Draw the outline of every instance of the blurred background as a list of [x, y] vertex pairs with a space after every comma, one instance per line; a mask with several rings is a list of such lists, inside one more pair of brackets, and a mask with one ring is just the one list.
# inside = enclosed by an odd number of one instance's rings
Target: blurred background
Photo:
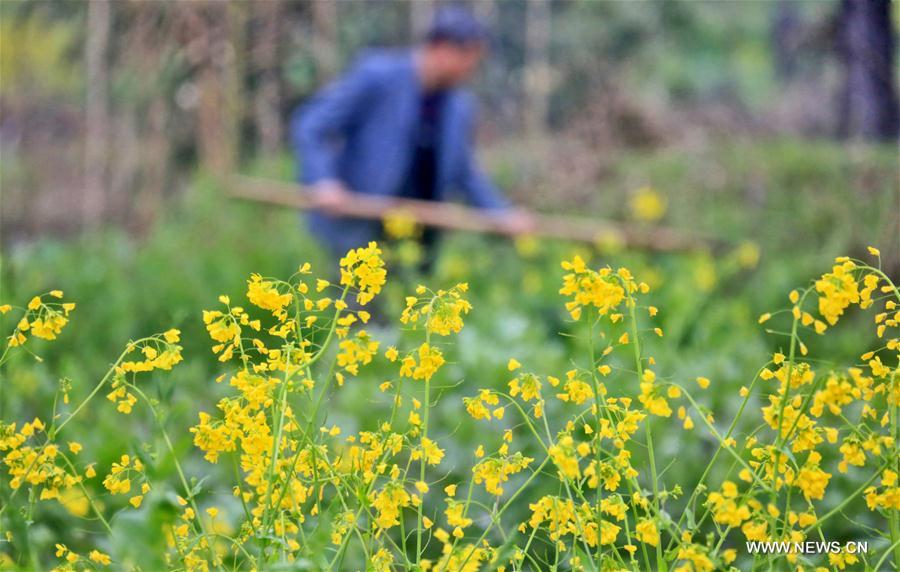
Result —
[[[707, 196], [717, 193], [737, 168], [754, 170], [752, 156], [788, 140], [800, 163], [820, 161], [822, 170], [836, 168], [825, 147], [862, 172], [878, 164], [853, 142], [895, 142], [898, 131], [894, 26], [899, 11], [886, 0], [637, 3], [588, 0], [478, 1], [470, 4], [492, 31], [492, 51], [475, 86], [482, 106], [481, 132], [488, 169], [508, 191], [525, 204], [562, 210], [592, 205], [610, 210], [603, 198], [636, 188], [652, 174], [617, 179], [622, 162], [670, 152], [696, 175], [692, 191]], [[362, 47], [413, 44], [429, 22], [435, 1], [396, 2], [388, 0], [184, 2], [125, 1], [55, 2], [2, 2], [2, 86], [0, 92], [2, 159], [2, 236], [5, 244], [49, 234], [68, 234], [107, 223], [144, 231], [199, 172], [230, 173], [259, 161], [289, 163], [285, 123], [290, 110], [340, 71]], [[764, 203], [769, 193], [794, 193], [803, 189], [774, 187], [763, 168], [743, 180], [741, 202]], [[867, 202], [873, 189], [896, 191], [895, 171], [890, 189], [860, 174], [843, 185]], [[660, 185], [676, 204], [682, 191]], [[723, 164], [735, 151], [743, 160]], [[772, 159], [788, 160], [777, 150]]]
[[[509, 381], [505, 365], [511, 355], [538, 373], [561, 375], [584, 351], [563, 314], [558, 260], [577, 253], [597, 264], [626, 265], [651, 284], [665, 338], [647, 341], [664, 378], [710, 377], [715, 385], [705, 396], [719, 423], [728, 423], [737, 404], [736, 392], [783, 342], [756, 323], [759, 314], [786, 306], [788, 292], [828, 269], [835, 255], [865, 256], [866, 244], [881, 247], [884, 267], [896, 277], [900, 268], [900, 189], [898, 185], [897, 4], [885, 0], [616, 2], [591, 0], [480, 0], [469, 4], [491, 29], [491, 51], [473, 86], [481, 105], [480, 156], [489, 175], [517, 202], [535, 209], [701, 232], [724, 241], [725, 249], [663, 254], [638, 251], [613, 244], [578, 245], [528, 239], [514, 241], [459, 233], [448, 235], [432, 276], [418, 275], [415, 245], [398, 239], [385, 245], [393, 276], [381, 306], [388, 316], [398, 316], [404, 294], [419, 280], [441, 288], [469, 280], [474, 309], [457, 345], [448, 348], [447, 386], [433, 426], [446, 428], [449, 470], [465, 473], [470, 451], [487, 437], [473, 423], [460, 423], [460, 396]], [[212, 476], [205, 486], [227, 499], [230, 474], [220, 477], [193, 450], [186, 429], [229, 388], [212, 381], [223, 369], [211, 353], [200, 315], [222, 293], [240, 297], [250, 272], [286, 277], [308, 259], [326, 276], [336, 267], [293, 212], [232, 200], [220, 180], [234, 173], [291, 181], [301, 160], [290, 151], [285, 129], [290, 112], [342, 70], [366, 46], [409, 46], [427, 25], [436, 2], [371, 0], [202, 2], [124, 1], [57, 2], [3, 0], [0, 14], [0, 302], [25, 302], [34, 293], [60, 287], [79, 307], [59, 341], [31, 348], [45, 360], [21, 354], [4, 369], [0, 418], [44, 416], [61, 380], [72, 380], [74, 403], [86, 394], [127, 340], [175, 326], [183, 329], [186, 363], [146, 383], [167, 408], [190, 474]], [[93, 404], [95, 413], [71, 426], [103, 468], [127, 450], [146, 459], [154, 478], [176, 482], [145, 414], [124, 422], [108, 403]], [[166, 550], [159, 528], [176, 510], [163, 489], [136, 511], [126, 511], [113, 522], [126, 541], [107, 547], [120, 559], [145, 559]], [[331, 418], [349, 433], [372, 423], [386, 403], [376, 383], [396, 375], [390, 365], [375, 363], [368, 374], [332, 399]], [[869, 317], [853, 313], [827, 336], [805, 341], [822, 369], [853, 363], [875, 340]], [[44, 502], [33, 541], [36, 553], [50, 555], [53, 542], [63, 540], [71, 547], [94, 546], [89, 527], [66, 527], [62, 508]], [[709, 452], [716, 446], [697, 432], [668, 431], [659, 446], [669, 457], [696, 445]], [[678, 462], [666, 469], [673, 482], [691, 483], [697, 467]], [[835, 475], [827, 498], [837, 500], [859, 474]], [[854, 526], [834, 520], [831, 541], [855, 534]], [[386, 345], [404, 342], [395, 327], [375, 334]]]

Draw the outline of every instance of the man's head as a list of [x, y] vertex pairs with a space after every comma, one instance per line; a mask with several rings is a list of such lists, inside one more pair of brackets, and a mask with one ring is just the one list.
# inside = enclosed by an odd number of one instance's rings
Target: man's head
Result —
[[485, 28], [468, 9], [459, 5], [449, 5], [441, 8], [436, 12], [432, 23], [426, 34], [424, 44], [424, 75], [431, 88], [450, 88], [465, 82], [472, 76], [484, 54], [487, 41], [487, 34]]

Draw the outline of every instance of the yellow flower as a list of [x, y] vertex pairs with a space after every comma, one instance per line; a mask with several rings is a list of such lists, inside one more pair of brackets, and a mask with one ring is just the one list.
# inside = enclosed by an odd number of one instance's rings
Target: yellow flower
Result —
[[423, 343], [418, 349], [418, 360], [412, 355], [408, 355], [401, 360], [400, 375], [414, 379], [430, 380], [431, 378], [445, 362], [442, 354], [440, 350], [431, 346], [427, 343]]
[[661, 393], [659, 386], [654, 383], [644, 381], [640, 383], [641, 393], [639, 397], [640, 402], [643, 404], [647, 411], [654, 415], [664, 417], [669, 417], [672, 412], [668, 403]]
[[567, 374], [567, 379], [563, 386], [564, 392], [557, 394], [557, 398], [562, 401], [574, 403], [579, 405], [594, 397], [593, 388], [586, 382], [579, 378], [577, 370], [570, 370]]
[[541, 381], [537, 376], [530, 374], [522, 374], [509, 382], [510, 395], [515, 397], [521, 394], [521, 399], [526, 402], [536, 399], [540, 399], [540, 392], [542, 385]]
[[857, 267], [852, 261], [846, 260], [834, 265], [831, 273], [824, 274], [815, 284], [816, 290], [819, 294], [819, 311], [829, 324], [834, 325], [847, 307], [860, 301], [860, 294], [857, 282], [853, 272]]
[[565, 435], [560, 439], [558, 443], [551, 446], [548, 450], [549, 455], [561, 475], [568, 479], [574, 480], [580, 478], [581, 474], [579, 467], [579, 462], [575, 450], [574, 441], [571, 436]]
[[421, 229], [412, 213], [407, 212], [403, 210], [393, 210], [385, 215], [383, 222], [384, 229], [387, 236], [394, 239], [405, 239], [414, 238], [419, 235]]
[[428, 438], [422, 438], [421, 447], [413, 453], [413, 459], [425, 458], [424, 459], [428, 465], [438, 465], [441, 461], [444, 455], [444, 451], [438, 447], [434, 441]]
[[407, 298], [407, 307], [401, 315], [401, 323], [415, 323], [420, 315], [426, 317], [425, 327], [429, 332], [444, 336], [461, 331], [463, 325], [463, 318], [472, 308], [471, 304], [461, 296], [468, 290], [468, 285], [464, 283], [459, 283], [448, 291], [439, 290], [425, 306], [419, 309], [414, 308], [419, 299], [412, 297]]
[[277, 286], [274, 282], [267, 280], [263, 280], [261, 276], [254, 273], [248, 281], [247, 297], [250, 302], [260, 308], [271, 311], [274, 313], [280, 313], [293, 299], [291, 293], [280, 293]]
[[645, 186], [636, 191], [630, 202], [630, 207], [632, 215], [635, 219], [648, 222], [653, 222], [657, 221], [663, 217], [667, 209], [667, 202], [665, 198], [651, 187]]
[[459, 528], [465, 528], [471, 525], [473, 521], [465, 516], [466, 503], [449, 499], [447, 500], [448, 506], [445, 511], [445, 515], [447, 519], [447, 523], [451, 526]]
[[572, 299], [566, 303], [566, 307], [573, 319], [578, 320], [584, 307], [591, 306], [595, 307], [600, 315], [606, 315], [615, 310], [626, 297], [625, 286], [631, 291], [637, 291], [637, 285], [629, 278], [622, 276], [622, 272], [615, 273], [608, 267], [595, 271], [588, 269], [583, 261], [579, 256], [575, 256], [571, 261], [563, 261], [562, 268], [570, 272], [564, 276], [563, 285], [559, 293]]
[[46, 313], [43, 318], [38, 318], [31, 322], [31, 330], [34, 335], [40, 338], [48, 340], [54, 340], [69, 320], [60, 314], [52, 313]]
[[660, 540], [660, 536], [656, 525], [654, 521], [650, 519], [645, 519], [638, 522], [636, 526], [636, 538], [646, 544], [653, 546], [657, 546]]
[[110, 556], [97, 550], [92, 550], [89, 554], [89, 559], [94, 562], [103, 565], [108, 565], [112, 562]]
[[474, 419], [491, 420], [491, 413], [489, 406], [498, 405], [499, 399], [497, 395], [488, 390], [484, 389], [480, 391], [478, 396], [473, 398], [465, 397], [463, 399], [467, 411]]
[[809, 458], [806, 464], [799, 472], [797, 476], [796, 485], [800, 489], [807, 500], [820, 499], [824, 497], [825, 490], [832, 475], [822, 470], [817, 465], [822, 456], [815, 452], [810, 454]]
[[484, 483], [487, 493], [498, 496], [503, 494], [503, 489], [501, 484], [507, 481], [510, 476], [523, 470], [534, 460], [531, 458], [525, 457], [520, 453], [516, 453], [515, 455], [498, 458], [489, 458], [482, 461], [473, 468], [473, 480], [475, 484], [479, 484]]
[[356, 375], [359, 373], [359, 367], [370, 363], [376, 354], [379, 346], [379, 342], [370, 337], [365, 330], [360, 330], [355, 337], [342, 340], [338, 343], [339, 351], [336, 358], [338, 366], [343, 368], [351, 374]]
[[690, 566], [679, 567], [676, 570], [687, 572], [713, 572], [715, 566], [706, 553], [706, 549], [702, 546], [695, 544], [682, 544], [679, 549], [676, 555], [677, 559], [690, 563]]
[[90, 509], [90, 500], [81, 488], [67, 488], [61, 491], [57, 500], [74, 516], [83, 517], [87, 516]]
[[341, 285], [357, 289], [356, 300], [361, 305], [365, 305], [379, 293], [386, 282], [386, 272], [380, 250], [375, 242], [370, 242], [367, 246], [349, 251], [340, 261]]

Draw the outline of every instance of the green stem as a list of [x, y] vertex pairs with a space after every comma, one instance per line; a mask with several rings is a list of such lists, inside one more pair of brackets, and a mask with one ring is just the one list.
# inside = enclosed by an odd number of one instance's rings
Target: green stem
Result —
[[51, 421], [51, 429], [48, 433], [48, 439], [53, 440], [71, 420], [77, 416], [80, 412], [96, 395], [109, 379], [126, 355], [132, 351], [132, 346], [151, 339], [153, 337], [148, 337], [129, 343], [125, 350], [119, 356], [111, 368], [109, 368], [104, 376], [91, 392], [76, 408], [58, 427], [54, 427], [55, 420]]
[[[288, 344], [285, 354], [285, 369], [277, 401], [278, 415], [279, 415], [276, 426], [276, 431], [273, 437], [272, 450], [266, 480], [267, 484], [264, 505], [263, 523], [267, 522], [271, 508], [272, 493], [274, 486], [276, 468], [281, 449], [281, 442], [283, 434], [284, 421], [286, 410], [287, 389], [290, 379], [291, 371], [290, 373], [291, 365], [290, 361], [293, 344]], [[267, 529], [263, 529], [265, 534]]]
[[[651, 424], [649, 420], [645, 423], [646, 443], [651, 473], [654, 509], [658, 515], [661, 511], [658, 477], [652, 435]], [[631, 320], [631, 329], [634, 359], [639, 383], [643, 380], [643, 369], [635, 308], [637, 304], [629, 292], [627, 303]], [[657, 559], [657, 569], [664, 571], [668, 570], [667, 565], [663, 558], [661, 542], [658, 542], [656, 547]], [[623, 283], [623, 287], [628, 293], [628, 285]]]

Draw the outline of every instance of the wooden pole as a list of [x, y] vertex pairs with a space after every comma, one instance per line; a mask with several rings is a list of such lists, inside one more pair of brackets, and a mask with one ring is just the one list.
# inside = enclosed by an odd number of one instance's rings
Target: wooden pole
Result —
[[[679, 251], [709, 249], [714, 245], [708, 240], [664, 227], [651, 227], [607, 221], [595, 218], [533, 213], [536, 225], [532, 236], [598, 244], [618, 245], [654, 251]], [[337, 214], [351, 218], [378, 220], [397, 215], [406, 216], [425, 226], [451, 230], [516, 236], [502, 224], [502, 219], [489, 211], [452, 203], [417, 200], [352, 193], [353, 199], [344, 204]], [[303, 210], [315, 209], [319, 206], [313, 194], [305, 191], [301, 185], [272, 180], [233, 176], [229, 184], [229, 194], [236, 198]]]

